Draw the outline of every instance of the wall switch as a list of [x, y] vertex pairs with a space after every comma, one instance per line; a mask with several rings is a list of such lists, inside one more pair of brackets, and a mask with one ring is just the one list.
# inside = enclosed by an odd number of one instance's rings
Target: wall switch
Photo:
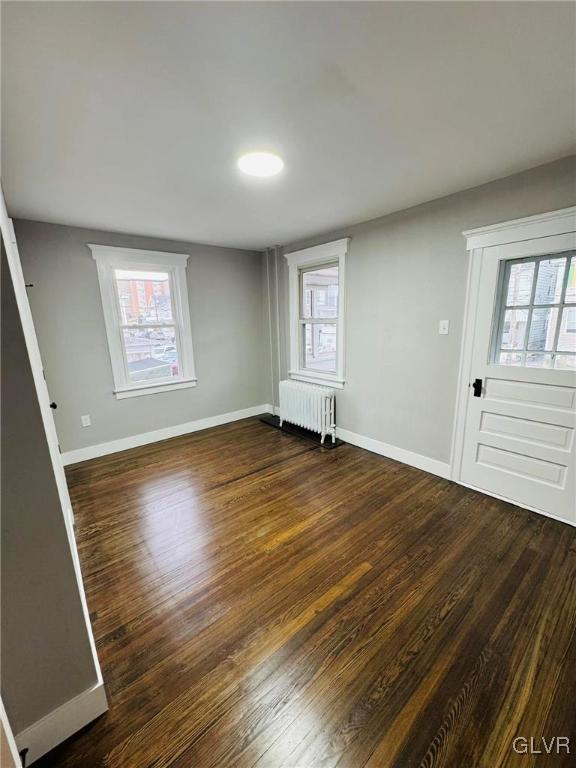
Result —
[[91, 419], [90, 415], [82, 415], [81, 418], [81, 423], [82, 427], [87, 427], [91, 426]]
[[448, 335], [449, 331], [449, 320], [440, 320], [438, 333], [441, 335]]

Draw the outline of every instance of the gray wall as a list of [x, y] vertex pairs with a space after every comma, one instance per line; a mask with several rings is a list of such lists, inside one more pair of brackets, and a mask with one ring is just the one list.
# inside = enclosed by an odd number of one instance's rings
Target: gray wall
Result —
[[[576, 203], [576, 157], [571, 157], [539, 168], [381, 218], [328, 233], [285, 247], [286, 252], [347, 236], [352, 237], [347, 265], [346, 388], [337, 394], [337, 425], [368, 437], [445, 462], [449, 462], [455, 402], [468, 263], [463, 230], [570, 206]], [[270, 252], [268, 258], [270, 299], [276, 313], [276, 296], [278, 292], [279, 322], [273, 333], [272, 361], [277, 360], [279, 337], [280, 377], [287, 378], [288, 292], [286, 259]], [[450, 335], [438, 336], [438, 320], [450, 319]], [[277, 392], [278, 366], [275, 362], [274, 388]]]
[[13, 731], [17, 733], [97, 682], [58, 494], [10, 276], [3, 255], [2, 262], [2, 347], [1, 540], [1, 646], [2, 696]]
[[[58, 403], [55, 419], [62, 450], [67, 451], [266, 403], [270, 400], [270, 382], [269, 347], [263, 298], [261, 253], [117, 234], [21, 220], [16, 220], [15, 227], [25, 279], [34, 284], [29, 296], [51, 397]], [[177, 391], [117, 400], [113, 393], [113, 381], [95, 262], [86, 243], [114, 245], [190, 254], [187, 270], [197, 387]], [[79, 418], [84, 414], [91, 414], [92, 426], [82, 429]]]

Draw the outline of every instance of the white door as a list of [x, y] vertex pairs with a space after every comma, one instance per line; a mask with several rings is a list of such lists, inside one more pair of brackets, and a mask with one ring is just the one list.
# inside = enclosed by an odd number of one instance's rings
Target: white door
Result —
[[478, 294], [472, 334], [470, 370], [466, 400], [460, 479], [463, 483], [572, 523], [576, 523], [576, 233], [566, 233], [483, 247], [473, 251]]

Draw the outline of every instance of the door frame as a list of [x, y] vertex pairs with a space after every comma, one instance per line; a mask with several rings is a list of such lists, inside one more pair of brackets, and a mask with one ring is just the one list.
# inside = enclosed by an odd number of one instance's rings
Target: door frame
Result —
[[[457, 391], [450, 463], [452, 480], [461, 484], [461, 469], [465, 435], [468, 400], [472, 369], [472, 357], [475, 334], [481, 274], [482, 257], [485, 249], [490, 247], [572, 233], [576, 232], [576, 205], [562, 209], [464, 231], [463, 235], [466, 239], [466, 251], [469, 257], [467, 283]], [[477, 489], [489, 495], [501, 498], [514, 504], [514, 500], [505, 498], [482, 489]], [[555, 517], [536, 508], [529, 508], [533, 511], [551, 517]], [[554, 518], [566, 523], [562, 518]]]

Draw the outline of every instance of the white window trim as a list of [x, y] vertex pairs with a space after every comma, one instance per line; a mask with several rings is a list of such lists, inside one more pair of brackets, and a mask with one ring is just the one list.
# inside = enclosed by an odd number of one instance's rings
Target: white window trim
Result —
[[[88, 244], [97, 265], [105, 324], [114, 382], [114, 393], [117, 399], [153, 394], [196, 386], [191, 327], [186, 276], [186, 266], [189, 255], [92, 244]], [[156, 268], [170, 273], [175, 323], [179, 337], [181, 375], [173, 380], [155, 383], [135, 384], [127, 381], [120, 330], [120, 316], [113, 269]]]
[[[290, 336], [290, 358], [289, 377], [296, 380], [325, 385], [340, 389], [344, 388], [345, 336], [345, 265], [349, 242], [349, 237], [335, 241], [291, 253], [285, 254], [289, 269], [289, 308]], [[300, 269], [338, 263], [339, 286], [338, 305], [336, 373], [316, 372], [302, 368], [300, 350], [300, 282], [299, 275]]]

